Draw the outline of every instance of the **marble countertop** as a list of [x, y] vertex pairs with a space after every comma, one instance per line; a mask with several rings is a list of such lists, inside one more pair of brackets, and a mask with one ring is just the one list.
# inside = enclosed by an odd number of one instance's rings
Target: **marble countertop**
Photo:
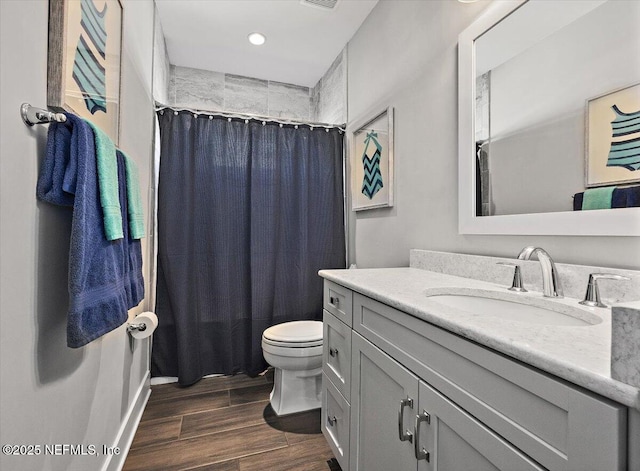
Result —
[[489, 290], [498, 298], [510, 298], [515, 294], [507, 290], [507, 286], [414, 268], [383, 268], [379, 269], [320, 270], [320, 276], [435, 325], [516, 359], [627, 406], [640, 410], [640, 389], [613, 379], [611, 375], [611, 308], [588, 308], [578, 305], [578, 299], [566, 298], [551, 301], [540, 293], [532, 291], [516, 294], [539, 305], [549, 302], [559, 303], [566, 310], [583, 309], [587, 317], [598, 317], [603, 321], [595, 325], [571, 326], [543, 325], [513, 321], [469, 313], [438, 303], [426, 295], [440, 293], [442, 288]]

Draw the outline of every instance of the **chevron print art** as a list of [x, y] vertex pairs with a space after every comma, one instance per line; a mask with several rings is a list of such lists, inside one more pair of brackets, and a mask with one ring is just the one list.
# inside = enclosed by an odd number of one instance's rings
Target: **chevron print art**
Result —
[[378, 191], [383, 188], [383, 180], [380, 168], [380, 162], [382, 147], [377, 139], [377, 133], [372, 131], [366, 134], [364, 145], [364, 151], [362, 157], [364, 172], [362, 187], [362, 193], [371, 200]]
[[107, 112], [106, 103], [106, 82], [105, 55], [107, 36], [105, 21], [107, 7], [106, 2], [100, 12], [92, 0], [81, 0], [81, 23], [82, 31], [78, 41], [73, 68], [73, 77], [81, 92], [88, 110], [94, 115], [97, 111]]

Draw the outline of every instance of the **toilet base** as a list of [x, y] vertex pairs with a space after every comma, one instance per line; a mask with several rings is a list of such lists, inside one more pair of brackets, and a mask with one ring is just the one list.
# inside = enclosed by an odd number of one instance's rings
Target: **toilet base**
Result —
[[321, 408], [321, 396], [322, 368], [317, 368], [309, 370], [295, 371], [275, 368], [274, 377], [274, 386], [270, 396], [270, 403], [276, 415], [280, 416]]

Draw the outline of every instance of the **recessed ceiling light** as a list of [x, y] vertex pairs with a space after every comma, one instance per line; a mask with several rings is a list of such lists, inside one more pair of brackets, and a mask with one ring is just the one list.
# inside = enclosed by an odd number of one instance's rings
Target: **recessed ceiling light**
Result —
[[261, 45], [265, 43], [266, 39], [266, 38], [263, 34], [256, 32], [254, 32], [248, 35], [248, 37], [249, 41], [254, 45]]
[[457, 0], [461, 3], [474, 3], [478, 1], [479, 0]]

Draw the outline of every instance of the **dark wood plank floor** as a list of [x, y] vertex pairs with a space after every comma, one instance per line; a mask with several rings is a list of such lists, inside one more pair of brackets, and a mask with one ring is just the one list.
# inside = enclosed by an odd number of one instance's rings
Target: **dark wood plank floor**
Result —
[[241, 374], [231, 377], [207, 378], [188, 388], [181, 388], [174, 384], [153, 386], [151, 395], [122, 471], [161, 471], [165, 470], [222, 471], [340, 471], [332, 453], [320, 431], [320, 410], [313, 411], [277, 418], [268, 401], [272, 385], [272, 375], [250, 378]]

